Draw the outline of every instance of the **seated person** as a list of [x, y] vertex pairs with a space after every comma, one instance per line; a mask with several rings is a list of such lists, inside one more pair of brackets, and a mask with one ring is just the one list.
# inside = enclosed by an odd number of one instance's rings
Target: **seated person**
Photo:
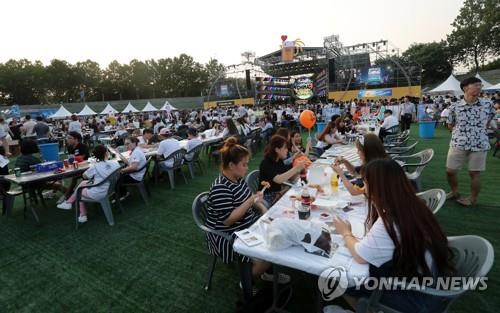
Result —
[[332, 146], [334, 144], [346, 144], [336, 128], [335, 122], [329, 122], [321, 134], [317, 137], [318, 141], [316, 147], [321, 149], [326, 150]]
[[260, 135], [262, 139], [267, 139], [274, 130], [274, 126], [273, 125], [270, 117], [269, 116], [265, 116]]
[[[32, 170], [31, 166], [42, 163], [42, 162], [37, 156], [33, 155], [40, 152], [36, 141], [32, 139], [25, 139], [22, 140], [20, 149], [21, 155], [17, 157], [15, 164], [15, 168], [20, 168], [21, 172], [28, 172]], [[64, 193], [68, 190], [60, 183], [56, 182], [48, 182], [46, 183], [42, 183], [34, 185], [36, 189], [42, 189], [47, 190], [60, 191]]]
[[[175, 152], [181, 148], [178, 140], [171, 138], [171, 134], [167, 128], [162, 128], [159, 132], [159, 137], [161, 140], [160, 145], [159, 143], [157, 154], [166, 158], [171, 155], [171, 153]], [[173, 160], [164, 160], [159, 163], [160, 170], [166, 170], [173, 166]]]
[[[234, 232], [246, 229], [256, 222], [261, 215], [254, 209], [262, 199], [262, 193], [258, 192], [252, 195], [251, 191], [244, 179], [247, 171], [250, 154], [246, 148], [237, 144], [237, 138], [231, 137], [225, 140], [225, 143], [220, 152], [221, 160], [221, 173], [215, 180], [210, 189], [208, 198], [207, 221], [207, 227], [223, 232], [236, 239]], [[238, 258], [242, 262], [252, 262], [252, 274], [257, 278], [260, 274], [262, 279], [267, 280], [273, 276], [263, 273], [270, 267], [269, 263], [237, 254], [233, 250], [232, 243], [215, 234], [207, 233], [208, 248], [209, 253], [221, 257], [224, 263], [229, 263]], [[285, 275], [280, 274], [279, 279], [280, 283], [285, 283], [291, 279]]]
[[83, 143], [82, 142], [82, 137], [80, 133], [76, 132], [69, 132], [67, 138], [67, 146], [68, 154], [73, 155], [74, 155], [76, 160], [80, 162], [81, 161], [86, 160], [90, 157], [88, 146]]
[[[6, 156], [5, 150], [1, 145], [0, 148], [0, 176], [8, 175], [9, 174], [9, 170], [8, 163], [9, 165], [9, 160]], [[2, 193], [10, 190], [10, 182], [7, 181], [2, 179], [0, 183], [2, 189]], [[6, 214], [6, 203], [7, 197], [4, 195], [2, 198], [2, 214]]]
[[225, 121], [225, 127], [222, 133], [222, 137], [225, 138], [227, 138], [231, 136], [235, 136], [235, 137], [239, 135], [238, 129], [233, 119], [231, 118], [227, 118]]
[[264, 153], [264, 158], [260, 165], [260, 182], [266, 181], [270, 184], [270, 188], [266, 189], [264, 193], [264, 200], [271, 206], [282, 194], [282, 184], [287, 181], [296, 177], [305, 167], [304, 162], [300, 162], [298, 166], [294, 167], [287, 166], [284, 164], [284, 160], [287, 156], [288, 152], [288, 143], [285, 137], [274, 135], [266, 146]]
[[[364, 238], [360, 239], [353, 236], [350, 224], [336, 217], [333, 222], [337, 232], [342, 235], [347, 248], [353, 257], [353, 262], [369, 265], [370, 276], [377, 278], [397, 276], [401, 278], [406, 278], [406, 283], [416, 278], [431, 277], [435, 279], [452, 274], [453, 269], [449, 262], [451, 258], [448, 247], [447, 238], [435, 216], [432, 212], [416, 194], [403, 169], [392, 159], [379, 159], [370, 162], [363, 168], [362, 173], [368, 195], [368, 214], [365, 224], [368, 229]], [[445, 298], [425, 294], [412, 290], [403, 290], [395, 284], [385, 289], [379, 303], [401, 312], [442, 312], [448, 302]], [[361, 286], [360, 290], [349, 287], [343, 297], [356, 311], [357, 299], [361, 297], [369, 298], [372, 291]]]
[[138, 137], [139, 143], [139, 147], [144, 149], [148, 148], [152, 148], [155, 147], [155, 146], [152, 141], [154, 134], [153, 130], [149, 128], [145, 128], [143, 131], [142, 136], [140, 136]]
[[[121, 166], [114, 160], [108, 160], [108, 152], [105, 146], [99, 145], [94, 148], [93, 154], [97, 161], [98, 162], [92, 164], [82, 175], [84, 179], [79, 185], [78, 187], [97, 184], [106, 179], [111, 174]], [[98, 200], [102, 199], [107, 195], [110, 184], [108, 182], [96, 187], [90, 188], [86, 188], [82, 190], [82, 197]], [[67, 200], [57, 205], [57, 208], [65, 210], [71, 210], [73, 204], [76, 200], [77, 195], [75, 191]], [[80, 202], [78, 222], [83, 223], [87, 222], [87, 211], [84, 203]]]
[[198, 132], [196, 128], [189, 128], [187, 132], [188, 139], [187, 150], [187, 154], [185, 155], [185, 159], [189, 161], [191, 161], [194, 156], [193, 153], [190, 153], [191, 150], [196, 147], [203, 144], [202, 140], [198, 138]]
[[291, 144], [291, 150], [292, 154], [295, 154], [299, 152], [304, 154], [304, 155], [308, 156], [311, 148], [311, 141], [309, 137], [308, 139], [305, 148], [302, 142], [302, 137], [299, 130], [295, 128], [295, 130], [291, 132], [290, 140]]
[[399, 123], [397, 118], [396, 117], [392, 115], [392, 110], [388, 109], [384, 111], [384, 120], [381, 125], [379, 133], [379, 137], [383, 142], [386, 135], [391, 134], [389, 133], [391, 132], [387, 131], [393, 127], [398, 126]]
[[[121, 184], [127, 184], [138, 183], [142, 181], [146, 172], [146, 168], [141, 169], [145, 166], [147, 161], [144, 153], [138, 145], [139, 140], [135, 137], [130, 137], [123, 140], [127, 150], [131, 152], [127, 160], [122, 154], [118, 154], [120, 158], [124, 163], [127, 166], [121, 170], [120, 183], [119, 181], [120, 191], [120, 200], [124, 200], [129, 194], [126, 189], [126, 187]], [[143, 170], [138, 171], [139, 169]]]
[[365, 191], [362, 180], [358, 179], [354, 182], [352, 182], [345, 176], [344, 171], [339, 165], [344, 165], [348, 172], [353, 175], [358, 176], [361, 172], [361, 168], [371, 161], [377, 159], [387, 159], [389, 158], [380, 139], [374, 134], [370, 133], [357, 140], [356, 145], [357, 151], [361, 162], [361, 166], [355, 166], [342, 157], [338, 158], [332, 166], [334, 170], [334, 174], [338, 174], [347, 190], [353, 195], [363, 194]]

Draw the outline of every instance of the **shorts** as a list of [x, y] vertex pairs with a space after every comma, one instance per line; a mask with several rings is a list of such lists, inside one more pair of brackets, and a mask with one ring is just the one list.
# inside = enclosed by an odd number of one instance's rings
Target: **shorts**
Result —
[[468, 171], [485, 171], [486, 167], [487, 151], [469, 151], [458, 149], [459, 148], [450, 147], [448, 152], [446, 164], [447, 168], [453, 170], [461, 170], [466, 161], [468, 162]]

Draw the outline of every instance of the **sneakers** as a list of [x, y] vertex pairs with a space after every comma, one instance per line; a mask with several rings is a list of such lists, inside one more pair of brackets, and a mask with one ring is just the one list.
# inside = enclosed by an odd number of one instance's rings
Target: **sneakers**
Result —
[[57, 208], [64, 210], [71, 210], [72, 208], [72, 204], [68, 202], [65, 201], [57, 205]]
[[65, 199], [65, 195], [62, 195], [57, 201], [56, 203], [59, 204], [63, 203], [64, 201], [65, 203], [66, 197]]
[[78, 222], [81, 223], [86, 223], [88, 220], [86, 215], [82, 215], [78, 217]]
[[56, 193], [52, 190], [47, 190], [42, 192], [43, 199], [53, 199], [56, 195]]
[[[286, 284], [290, 283], [291, 279], [292, 278], [288, 275], [281, 273], [279, 273], [278, 276], [278, 283], [284, 285], [282, 284]], [[274, 278], [274, 275], [272, 274], [264, 273], [260, 276], [263, 281], [272, 282]]]

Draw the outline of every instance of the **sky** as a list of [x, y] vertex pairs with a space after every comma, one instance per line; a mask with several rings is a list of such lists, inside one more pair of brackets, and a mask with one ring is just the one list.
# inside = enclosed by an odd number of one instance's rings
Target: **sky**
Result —
[[323, 37], [336, 33], [345, 45], [376, 41], [384, 38], [403, 51], [414, 42], [426, 42], [443, 40], [452, 29], [450, 25], [458, 13], [463, 0], [332, 0], [307, 1], [217, 0], [210, 1], [176, 0], [172, 1], [160, 0], [88, 0], [84, 1], [66, 0], [17, 0], [1, 2], [0, 7], [2, 28], [0, 50], [0, 62], [15, 59], [41, 60], [45, 65], [55, 58], [74, 63], [88, 59], [97, 61], [104, 69], [113, 59], [125, 64], [134, 59], [144, 60], [171, 57], [184, 53], [193, 56], [196, 61], [203, 63], [214, 57], [226, 65], [241, 63], [241, 52], [252, 51], [261, 56], [277, 50], [281, 42], [280, 35], [287, 35], [289, 40], [302, 39], [306, 46], [323, 46]]

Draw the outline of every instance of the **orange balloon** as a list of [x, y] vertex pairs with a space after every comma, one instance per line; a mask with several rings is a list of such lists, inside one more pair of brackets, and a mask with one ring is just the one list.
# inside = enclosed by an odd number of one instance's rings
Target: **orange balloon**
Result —
[[302, 126], [308, 129], [310, 129], [314, 126], [316, 122], [316, 118], [314, 114], [311, 110], [304, 110], [300, 115], [299, 120]]
[[301, 156], [297, 156], [293, 161], [293, 167], [295, 167], [297, 166], [299, 162], [303, 161], [305, 165], [306, 169], [307, 168], [312, 164], [312, 162], [308, 157], [304, 155], [299, 155]]

